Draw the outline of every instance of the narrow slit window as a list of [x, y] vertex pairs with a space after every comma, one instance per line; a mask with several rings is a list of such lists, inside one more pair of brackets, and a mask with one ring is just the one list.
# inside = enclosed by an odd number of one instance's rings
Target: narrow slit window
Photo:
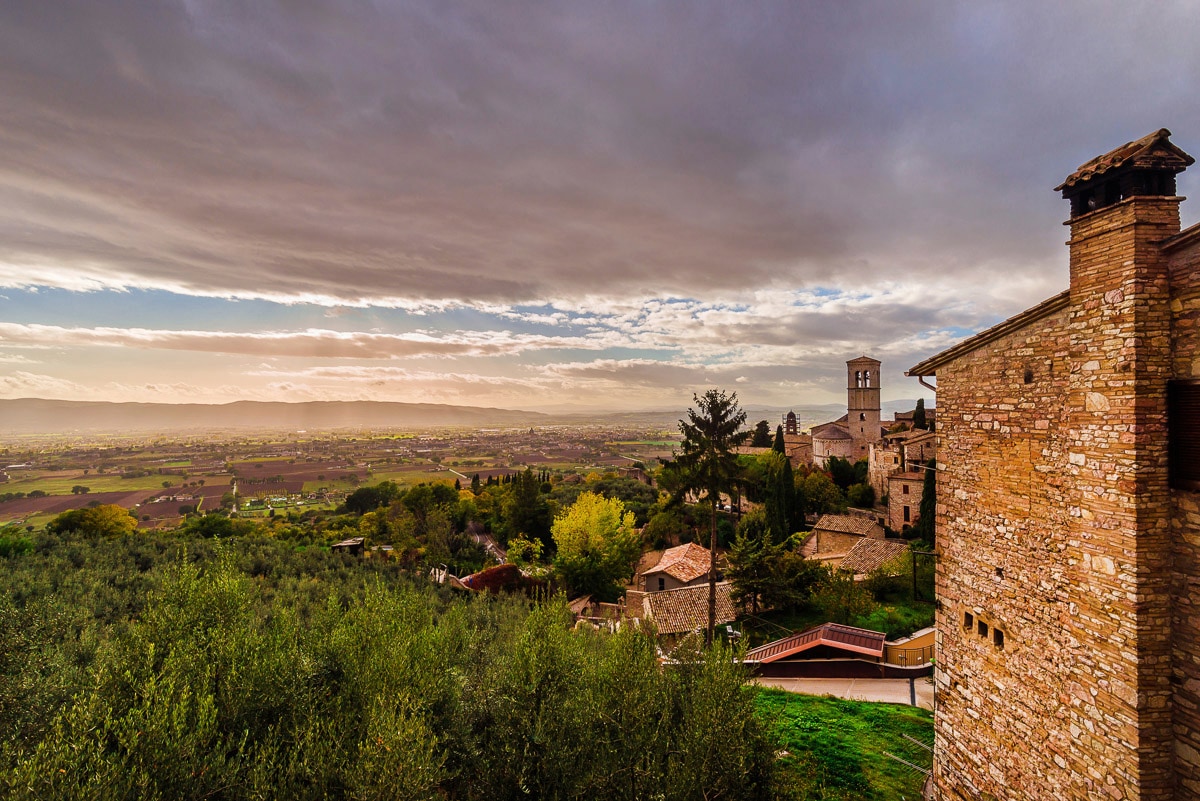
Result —
[[1004, 647], [1004, 633], [1001, 629], [995, 628], [993, 630], [993, 643], [996, 648], [1002, 650]]
[[1169, 468], [1170, 486], [1176, 489], [1200, 491], [1200, 379], [1170, 381], [1168, 388], [1168, 412]]
[[965, 612], [963, 625], [965, 629], [970, 630], [974, 628], [974, 618], [971, 612]]
[[981, 620], [978, 623], [978, 636], [983, 639], [987, 639], [989, 632], [989, 625]]

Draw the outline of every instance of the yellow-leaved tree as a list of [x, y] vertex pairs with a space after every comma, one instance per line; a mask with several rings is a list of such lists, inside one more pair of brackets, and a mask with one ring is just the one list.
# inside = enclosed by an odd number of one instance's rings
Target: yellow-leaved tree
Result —
[[623, 502], [614, 498], [607, 498], [592, 492], [581, 493], [575, 502], [554, 520], [551, 531], [557, 550], [555, 569], [574, 593], [589, 593], [601, 600], [615, 600], [620, 591], [620, 582], [630, 577], [640, 552], [640, 539], [634, 527], [635, 519], [633, 512], [625, 511]]

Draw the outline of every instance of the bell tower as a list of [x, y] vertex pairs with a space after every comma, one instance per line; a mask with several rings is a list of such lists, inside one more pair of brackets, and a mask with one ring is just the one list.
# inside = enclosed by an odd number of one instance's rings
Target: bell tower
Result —
[[881, 362], [864, 355], [847, 362], [848, 391], [846, 428], [853, 441], [856, 455], [851, 461], [867, 457], [869, 445], [879, 439], [881, 414], [879, 373]]

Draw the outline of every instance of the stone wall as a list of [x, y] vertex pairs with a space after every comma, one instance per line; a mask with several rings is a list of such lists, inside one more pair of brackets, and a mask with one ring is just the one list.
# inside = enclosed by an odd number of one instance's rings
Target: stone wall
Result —
[[[942, 799], [1069, 797], [1087, 797], [1087, 752], [1077, 752], [1069, 741], [1076, 726], [1065, 723], [1064, 712], [1073, 697], [1091, 698], [1089, 689], [1068, 682], [1077, 644], [1071, 625], [1074, 597], [1069, 581], [1069, 520], [1060, 469], [1065, 460], [1065, 395], [1070, 369], [1066, 310], [1060, 310], [1021, 330], [938, 369], [939, 432], [937, 529], [938, 651], [935, 780]], [[1005, 632], [1003, 649], [994, 643], [994, 630]], [[1103, 770], [1106, 760], [1096, 758], [1093, 770]], [[979, 624], [987, 625], [987, 636], [981, 638]]]
[[1189, 580], [1172, 571], [1172, 511], [1187, 505], [1167, 491], [1165, 391], [1172, 368], [1170, 294], [1165, 260], [1157, 243], [1178, 231], [1178, 198], [1138, 197], [1071, 220], [1071, 288], [1067, 301], [1046, 304], [1023, 325], [938, 367], [938, 518], [939, 666], [935, 780], [940, 798], [1170, 799], [1176, 797], [1175, 754], [1190, 760], [1176, 731], [1189, 727], [1173, 709], [1195, 699], [1195, 689], [1171, 688], [1172, 662], [1177, 679], [1195, 665], [1192, 649], [1172, 644], [1172, 591]]
[[[924, 473], [895, 473], [888, 479], [888, 527], [895, 532], [900, 532], [915, 523], [918, 518], [924, 485]], [[904, 511], [906, 507], [909, 511], [906, 521]]]
[[[1173, 542], [1173, 662], [1172, 669], [1175, 772], [1178, 778], [1177, 798], [1200, 799], [1200, 493], [1174, 489], [1171, 535]], [[1168, 252], [1172, 297], [1173, 377], [1179, 379], [1200, 378], [1200, 235]]]

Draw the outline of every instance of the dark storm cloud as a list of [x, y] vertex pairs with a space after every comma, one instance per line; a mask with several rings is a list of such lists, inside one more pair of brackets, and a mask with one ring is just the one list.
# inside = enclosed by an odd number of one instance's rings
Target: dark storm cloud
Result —
[[1000, 271], [1040, 273], [1060, 259], [1062, 204], [1048, 191], [1075, 163], [1162, 125], [1174, 126], [1185, 149], [1200, 140], [1200, 113], [1187, 99], [1198, 75], [1187, 10], [1157, 3], [1152, 12], [1125, 4], [587, 4], [215, 2], [79, 2], [7, 4], [0, 27], [0, 278], [11, 284], [142, 285], [206, 294], [378, 301], [521, 302], [583, 297], [716, 297], [750, 287], [856, 284], [969, 274], [983, 262]]

